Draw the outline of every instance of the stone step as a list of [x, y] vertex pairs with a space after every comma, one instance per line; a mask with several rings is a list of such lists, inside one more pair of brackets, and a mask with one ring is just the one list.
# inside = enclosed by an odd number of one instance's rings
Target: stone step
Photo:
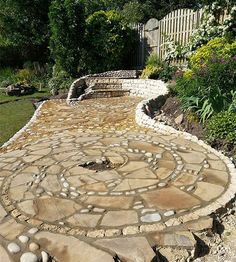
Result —
[[96, 90], [93, 90], [95, 91], [86, 95], [85, 99], [98, 98], [102, 98], [117, 97], [128, 96], [130, 92], [126, 90], [119, 89], [115, 90], [107, 89], [100, 89]]
[[118, 83], [97, 83], [93, 85], [88, 86], [93, 90], [104, 89], [116, 90], [117, 89], [122, 89], [122, 84]]

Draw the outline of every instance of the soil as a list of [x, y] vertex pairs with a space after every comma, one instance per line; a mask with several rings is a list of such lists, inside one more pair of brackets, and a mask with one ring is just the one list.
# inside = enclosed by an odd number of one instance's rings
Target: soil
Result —
[[[162, 107], [158, 109], [154, 112], [154, 117], [155, 119], [173, 127], [178, 130], [190, 133], [195, 136], [202, 140], [206, 141], [206, 131], [203, 126], [200, 122], [198, 118], [193, 114], [189, 114], [183, 111], [181, 107], [181, 102], [177, 97], [173, 96], [169, 96], [166, 100]], [[236, 146], [227, 144], [224, 140], [217, 140], [212, 143], [211, 146], [216, 149], [221, 151], [229, 157], [230, 157], [232, 161], [236, 164]]]

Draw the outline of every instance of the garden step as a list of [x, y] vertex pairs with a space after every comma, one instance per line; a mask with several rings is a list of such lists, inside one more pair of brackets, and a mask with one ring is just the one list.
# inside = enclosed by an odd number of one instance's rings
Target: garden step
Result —
[[129, 91], [120, 89], [115, 90], [109, 89], [97, 89], [99, 90], [95, 90], [92, 92], [87, 94], [85, 98], [85, 99], [96, 98], [101, 98], [116, 97], [127, 96], [129, 95]]
[[90, 87], [94, 90], [103, 89], [121, 89], [122, 85], [119, 83], [99, 83], [97, 84], [96, 84]]

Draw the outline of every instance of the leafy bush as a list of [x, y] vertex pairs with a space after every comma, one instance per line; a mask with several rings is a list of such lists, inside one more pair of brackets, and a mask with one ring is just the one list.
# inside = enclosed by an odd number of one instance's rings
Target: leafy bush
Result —
[[230, 42], [225, 38], [216, 38], [206, 43], [208, 44], [204, 45], [198, 49], [194, 55], [190, 57], [190, 64], [191, 68], [195, 69], [199, 69], [202, 67], [204, 67], [214, 63], [220, 63], [226, 59], [232, 58], [236, 53], [236, 41]]
[[214, 142], [217, 140], [222, 140], [226, 142], [227, 143], [231, 143], [236, 144], [236, 113], [225, 111], [227, 112], [222, 112], [214, 116], [209, 120], [207, 128], [207, 134], [209, 142]]
[[65, 71], [71, 75], [76, 76], [82, 47], [83, 47], [84, 27], [85, 23], [84, 12], [84, 8], [83, 1], [81, 0], [76, 1], [72, 0], [54, 0], [51, 5], [49, 14], [51, 31], [50, 46], [51, 53], [57, 65], [61, 70]]
[[176, 90], [183, 104], [184, 109], [188, 111], [191, 110], [197, 112], [203, 122], [214, 114], [232, 108], [232, 104], [234, 99], [234, 93], [236, 90], [236, 56], [233, 56], [234, 48], [230, 48], [235, 44], [224, 45], [225, 51], [223, 47], [218, 49], [218, 45], [223, 43], [217, 39], [215, 41], [211, 41], [207, 47], [203, 46], [191, 59], [193, 65], [191, 70], [186, 71], [183, 75], [177, 79]]
[[149, 78], [150, 79], [161, 79], [164, 81], [166, 81], [171, 80], [177, 70], [177, 67], [173, 66], [161, 61], [158, 57], [157, 54], [153, 53], [148, 58], [146, 63], [146, 67], [144, 69], [142, 73], [141, 78], [145, 79]]
[[49, 89], [52, 94], [53, 94], [60, 90], [63, 92], [67, 91], [70, 87], [73, 81], [73, 77], [72, 79], [65, 71], [60, 71], [51, 78], [48, 83]]
[[100, 11], [96, 12], [87, 18], [86, 22], [85, 47], [84, 53], [81, 62], [81, 67], [90, 73], [107, 71], [112, 70], [119, 69], [123, 69], [127, 63], [127, 55], [129, 58], [129, 54], [133, 52], [133, 31], [130, 29], [120, 13], [113, 11]]

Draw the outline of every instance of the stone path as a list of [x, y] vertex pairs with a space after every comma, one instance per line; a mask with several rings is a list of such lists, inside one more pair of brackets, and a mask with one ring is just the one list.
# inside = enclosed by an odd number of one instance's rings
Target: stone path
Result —
[[149, 129], [142, 128], [135, 124], [134, 111], [141, 98], [122, 97], [106, 99], [86, 100], [73, 107], [68, 106], [62, 101], [51, 101], [44, 104], [39, 117], [18, 139], [7, 147], [0, 149], [0, 174], [1, 194], [0, 217], [0, 261], [51, 261], [48, 254], [56, 261], [68, 262], [73, 261], [119, 261], [114, 259], [117, 255], [121, 261], [151, 261], [155, 256], [152, 246], [168, 241], [170, 246], [180, 239], [188, 247], [194, 246], [194, 239], [184, 232], [176, 233], [174, 237], [170, 234], [164, 236], [161, 232], [169, 226], [176, 226], [186, 221], [177, 220], [182, 216], [189, 217], [193, 220], [198, 218], [194, 212], [203, 207], [208, 207], [224, 193], [230, 181], [227, 167], [221, 159], [198, 144], [174, 135], [161, 135]]

